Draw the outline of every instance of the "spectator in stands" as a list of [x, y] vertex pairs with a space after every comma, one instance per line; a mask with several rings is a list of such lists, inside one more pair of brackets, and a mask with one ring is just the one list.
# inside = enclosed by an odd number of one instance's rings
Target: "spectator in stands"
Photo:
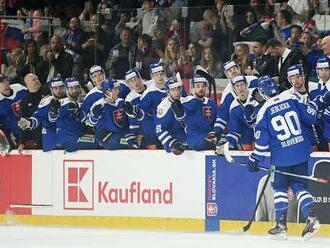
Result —
[[249, 46], [245, 43], [237, 43], [235, 47], [235, 51], [232, 56], [232, 60], [233, 60], [239, 65], [241, 69], [244, 74], [246, 73], [245, 71], [252, 68], [252, 62], [249, 57]]
[[84, 51], [84, 53], [82, 53], [83, 59], [83, 64], [85, 68], [90, 68], [95, 62], [96, 60], [103, 68], [105, 65], [106, 59], [107, 59], [106, 55], [109, 50], [107, 48], [108, 43], [107, 34], [99, 25], [97, 15], [94, 15], [90, 17], [92, 28], [91, 32], [87, 33], [87, 39], [81, 46]]
[[[81, 78], [83, 65], [82, 67], [82, 59], [81, 55], [83, 51], [82, 46], [81, 48], [82, 44], [87, 40], [86, 33], [81, 29], [80, 24], [80, 19], [76, 17], [72, 17], [69, 23], [69, 28], [66, 35], [64, 37], [65, 45], [66, 49], [70, 50], [70, 54], [71, 53], [73, 57], [74, 67], [72, 71], [72, 75], [76, 75], [79, 78]], [[61, 75], [65, 78], [66, 76]]]
[[[28, 90], [27, 94], [22, 101], [21, 106], [21, 113], [20, 117], [27, 118], [31, 117], [34, 112], [37, 108], [41, 100], [46, 96], [50, 94], [50, 91], [47, 85], [43, 87], [37, 75], [30, 73], [24, 77], [24, 82]], [[26, 131], [20, 130], [20, 135], [19, 140], [18, 151], [21, 155], [24, 149], [39, 149], [42, 147], [41, 134], [41, 127], [35, 129], [31, 132], [27, 130]]]
[[189, 55], [187, 51], [186, 51], [182, 53], [181, 53], [180, 57], [178, 61], [178, 65], [176, 69], [180, 74], [181, 77], [185, 79], [191, 79], [193, 75], [195, 68], [192, 63]]
[[275, 65], [276, 77], [273, 78], [279, 83], [280, 87], [280, 92], [285, 90], [291, 88], [291, 84], [289, 82], [287, 78], [287, 70], [291, 65], [300, 64], [302, 65], [307, 76], [309, 75], [306, 60], [300, 49], [295, 49], [291, 50], [287, 48], [282, 41], [276, 39], [272, 39], [267, 42], [267, 46], [268, 50], [271, 55], [275, 56]]
[[202, 53], [202, 56], [200, 65], [207, 70], [208, 73], [214, 78], [223, 78], [224, 76], [222, 68], [222, 61], [219, 60], [216, 54], [212, 48], [207, 47], [206, 49], [205, 47]]
[[29, 33], [32, 35], [32, 39], [37, 43], [39, 49], [42, 45], [43, 45], [47, 43], [47, 40], [43, 32], [42, 33], [41, 21], [40, 17], [43, 17], [44, 15], [43, 10], [39, 9], [35, 10], [33, 12], [32, 18], [33, 16], [32, 27], [30, 28], [28, 28], [22, 31], [25, 33]]
[[277, 13], [276, 20], [277, 27], [276, 25], [275, 27], [275, 23], [273, 23], [273, 27], [275, 32], [275, 38], [276, 38], [284, 42], [290, 37], [291, 33], [291, 28], [292, 16], [290, 12], [286, 10], [282, 9], [281, 11]]
[[309, 69], [310, 67], [310, 72], [309, 77], [310, 81], [317, 81], [317, 77], [316, 66], [318, 58], [320, 58], [323, 54], [322, 50], [317, 47], [313, 48], [312, 39], [310, 32], [303, 32], [301, 36], [300, 42], [302, 43], [301, 48], [302, 52], [305, 57], [308, 64]]
[[[26, 56], [25, 55], [25, 59], [26, 57], [24, 65], [20, 66], [17, 71], [17, 73], [22, 79], [26, 74], [31, 73], [35, 73], [36, 71], [36, 67], [38, 64], [40, 60], [38, 52], [37, 44], [34, 40], [30, 40], [25, 43], [25, 47], [24, 51]], [[42, 84], [46, 83], [47, 82], [42, 82]]]
[[150, 80], [151, 79], [150, 74], [149, 65], [158, 61], [159, 61], [158, 55], [151, 49], [151, 41], [152, 43], [151, 37], [147, 34], [140, 34], [137, 41], [137, 47], [135, 57], [135, 66], [139, 71], [142, 78], [146, 80]]
[[200, 55], [200, 50], [199, 46], [195, 43], [191, 42], [192, 43], [189, 43], [186, 50], [192, 65], [192, 66], [196, 66], [196, 65], [200, 64], [201, 54]]
[[[42, 75], [42, 80], [44, 80], [46, 75], [48, 76], [44, 82], [48, 82], [52, 78], [59, 74], [63, 77], [68, 77], [72, 75], [73, 59], [71, 55], [65, 51], [63, 46], [61, 37], [54, 35], [50, 41], [50, 50], [51, 51], [47, 52], [47, 47], [44, 47], [43, 54], [43, 58], [41, 62], [37, 65], [37, 69], [36, 71]], [[50, 62], [50, 67], [49, 65]]]
[[131, 29], [127, 27], [126, 27], [121, 30], [120, 35], [120, 42], [112, 48], [108, 57], [106, 64], [106, 68], [109, 72], [110, 76], [116, 79], [124, 79], [125, 75], [125, 73], [129, 68], [133, 68], [134, 66], [134, 60], [135, 52], [136, 48], [134, 43], [132, 43], [131, 38]]
[[178, 39], [174, 38], [170, 38], [166, 44], [164, 55], [164, 57], [160, 59], [160, 61], [159, 62], [163, 64], [165, 69], [165, 73], [166, 77], [170, 77], [174, 76], [177, 71], [178, 63], [179, 59], [181, 55], [180, 47]]
[[213, 45], [213, 21], [215, 14], [211, 9], [206, 9], [203, 14], [203, 19], [201, 28], [200, 33], [200, 39], [198, 40], [198, 44], [203, 48], [214, 46]]
[[324, 37], [321, 42], [321, 47], [323, 51], [326, 56], [330, 57], [330, 35], [329, 35], [325, 37]]
[[257, 15], [256, 14], [253, 10], [250, 9], [246, 11], [245, 16], [245, 21], [244, 28], [240, 33], [242, 40], [249, 41], [254, 41], [258, 38], [262, 38], [266, 39], [270, 38], [270, 35], [268, 30], [268, 26], [264, 26], [262, 21], [257, 19]]
[[300, 40], [302, 33], [302, 28], [300, 26], [296, 25], [292, 25], [291, 28], [291, 32], [290, 36], [286, 42], [288, 48], [300, 48], [302, 44], [301, 44]]
[[255, 58], [253, 62], [253, 70], [248, 69], [244, 72], [248, 75], [254, 75], [258, 77], [266, 76], [267, 75], [271, 77], [275, 76], [275, 70], [274, 72], [275, 64], [275, 58], [267, 52], [267, 48], [266, 47], [267, 43], [266, 40], [261, 38], [262, 39], [256, 39], [253, 44], [253, 52], [255, 56]]
[[90, 21], [91, 18], [94, 14], [95, 16], [95, 13], [92, 1], [85, 1], [85, 4], [84, 9], [80, 15], [79, 17], [80, 21]]
[[165, 44], [169, 41], [167, 40], [174, 38], [178, 40], [181, 48], [182, 47], [184, 46], [184, 32], [182, 29], [181, 24], [177, 19], [173, 20], [170, 28], [165, 34], [163, 40], [163, 41]]
[[292, 12], [294, 18], [303, 23], [308, 20], [311, 16], [311, 12], [313, 9], [312, 2], [314, 1], [306, 0], [288, 0], [287, 2], [286, 9]]
[[10, 16], [14, 16], [16, 15], [16, 11], [14, 9], [10, 8], [7, 2], [7, 0], [0, 0], [0, 16], [2, 15], [7, 16], [5, 15]]
[[12, 83], [19, 83], [21, 82], [21, 78], [19, 76], [17, 72], [24, 64], [25, 57], [21, 48], [14, 48], [8, 55], [8, 66], [4, 66], [3, 69], [3, 75], [7, 77], [8, 80]]

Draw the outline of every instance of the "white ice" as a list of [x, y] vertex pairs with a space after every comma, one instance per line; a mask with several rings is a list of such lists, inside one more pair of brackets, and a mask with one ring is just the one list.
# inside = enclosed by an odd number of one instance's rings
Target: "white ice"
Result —
[[236, 247], [245, 248], [293, 248], [330, 247], [330, 238], [325, 238], [317, 237], [308, 241], [304, 241], [297, 237], [290, 237], [285, 241], [271, 240], [267, 235], [253, 235], [249, 234], [237, 235], [230, 234], [208, 233], [167, 232], [169, 231], [160, 232], [150, 231], [122, 230], [79, 228], [69, 228], [65, 227], [61, 228], [22, 226], [12, 226], [4, 225], [0, 227], [0, 248], [15, 247], [34, 247], [54, 247], [61, 248], [72, 247], [87, 248], [98, 247], [121, 248], [171, 248], [175, 247], [204, 248], [211, 248], [215, 247], [220, 248], [232, 248]]

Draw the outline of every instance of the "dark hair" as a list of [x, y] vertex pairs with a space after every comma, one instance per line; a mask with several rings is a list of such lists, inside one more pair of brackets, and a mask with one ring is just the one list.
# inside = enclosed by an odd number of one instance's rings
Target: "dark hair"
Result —
[[282, 43], [280, 40], [274, 38], [267, 41], [267, 48], [272, 47], [272, 48], [279, 47], [284, 47], [283, 41]]
[[254, 40], [254, 41], [259, 43], [263, 46], [266, 46], [267, 44], [267, 40], [264, 38], [257, 38], [255, 39]]
[[294, 27], [295, 28], [301, 33], [303, 32], [303, 30], [301, 26], [294, 24], [291, 26], [291, 31]]
[[287, 23], [291, 23], [292, 19], [292, 15], [288, 10], [282, 9], [284, 10], [280, 10], [280, 11], [282, 18], [283, 18], [285, 19]]
[[0, 75], [0, 83], [2, 83], [9, 80], [7, 78], [5, 75], [1, 74]]

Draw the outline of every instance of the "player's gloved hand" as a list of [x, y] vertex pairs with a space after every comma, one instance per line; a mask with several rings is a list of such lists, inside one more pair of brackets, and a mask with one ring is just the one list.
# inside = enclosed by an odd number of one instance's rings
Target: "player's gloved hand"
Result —
[[56, 99], [52, 99], [50, 102], [49, 112], [53, 115], [51, 116], [58, 116], [59, 114], [59, 110], [61, 105], [60, 101]]
[[127, 115], [131, 118], [135, 118], [139, 119], [143, 118], [143, 113], [141, 109], [135, 105], [134, 105], [131, 103], [126, 101], [124, 105], [124, 110]]
[[136, 135], [132, 134], [128, 134], [126, 137], [126, 140], [129, 148], [134, 149], [139, 149], [140, 147], [140, 146], [137, 139]]
[[185, 117], [185, 112], [182, 104], [180, 100], [174, 100], [171, 104], [171, 108], [176, 118], [176, 119], [180, 121], [181, 120]]
[[99, 104], [95, 106], [94, 106], [91, 111], [93, 116], [98, 119], [99, 118], [101, 118], [103, 116], [104, 112], [104, 105], [100, 104]]
[[323, 110], [329, 106], [330, 104], [330, 91], [327, 91], [322, 97], [321, 95], [317, 96], [312, 102], [309, 103], [314, 103], [317, 107], [318, 112], [319, 110]]
[[207, 141], [213, 144], [216, 144], [217, 142], [217, 136], [216, 132], [212, 131], [211, 132], [210, 131], [205, 139]]
[[250, 173], [251, 172], [255, 172], [259, 171], [258, 165], [260, 161], [258, 159], [254, 154], [255, 153], [252, 153], [249, 158], [249, 159], [247, 163], [247, 167]]
[[17, 121], [17, 124], [20, 129], [24, 130], [28, 129], [32, 129], [31, 125], [31, 121], [28, 119], [21, 117], [21, 119]]
[[250, 127], [252, 127], [255, 123], [257, 115], [255, 110], [255, 106], [252, 105], [252, 104], [249, 104], [245, 105], [243, 109], [244, 111], [244, 115], [245, 119]]
[[181, 155], [187, 148], [187, 146], [182, 143], [178, 141], [177, 141], [173, 142], [173, 143], [170, 148], [172, 153], [176, 155]]
[[220, 156], [224, 155], [224, 147], [227, 142], [228, 144], [228, 140], [225, 138], [221, 138], [216, 144], [215, 149], [215, 153], [216, 155], [220, 155]]
[[70, 112], [71, 116], [75, 118], [79, 117], [80, 111], [79, 104], [74, 102], [70, 102], [69, 104], [68, 102], [68, 111]]

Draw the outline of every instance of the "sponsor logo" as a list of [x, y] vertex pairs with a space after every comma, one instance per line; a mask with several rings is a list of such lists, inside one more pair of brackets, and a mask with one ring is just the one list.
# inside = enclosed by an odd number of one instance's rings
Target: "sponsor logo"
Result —
[[218, 208], [216, 203], [207, 203], [207, 216], [212, 217], [217, 216]]
[[94, 210], [94, 189], [93, 185], [94, 179], [94, 162], [89, 160], [64, 160], [63, 165], [64, 177], [63, 175], [64, 183], [63, 181], [64, 189], [63, 187], [64, 203], [64, 209], [87, 210]]

